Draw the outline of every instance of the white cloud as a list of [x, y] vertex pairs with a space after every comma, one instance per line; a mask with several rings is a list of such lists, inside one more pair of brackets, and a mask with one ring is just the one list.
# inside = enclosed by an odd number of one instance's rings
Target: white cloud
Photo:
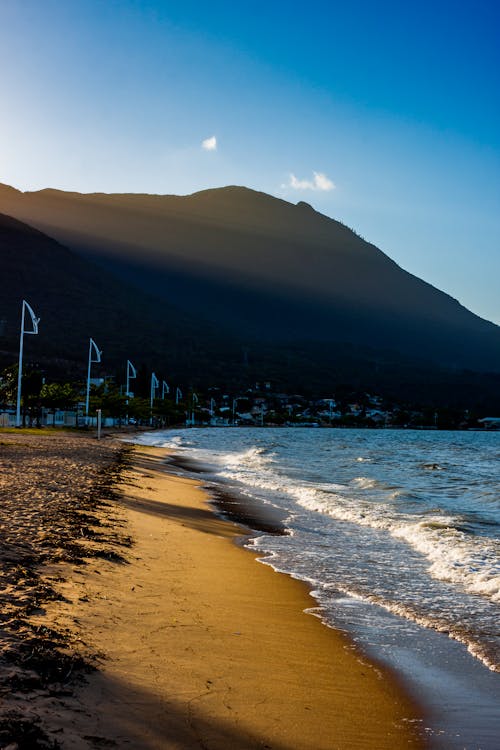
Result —
[[329, 191], [335, 189], [335, 185], [324, 173], [320, 173], [314, 172], [314, 183], [317, 190], [325, 191]]
[[203, 149], [209, 151], [213, 151], [217, 150], [217, 140], [215, 135], [203, 140], [201, 145]]
[[314, 186], [313, 182], [306, 180], [300, 180], [292, 173], [289, 181], [288, 186], [298, 190], [314, 189]]
[[323, 173], [313, 172], [313, 179], [311, 180], [304, 179], [304, 180], [299, 179], [291, 172], [289, 182], [286, 186], [297, 190], [329, 191], [335, 189], [335, 184]]

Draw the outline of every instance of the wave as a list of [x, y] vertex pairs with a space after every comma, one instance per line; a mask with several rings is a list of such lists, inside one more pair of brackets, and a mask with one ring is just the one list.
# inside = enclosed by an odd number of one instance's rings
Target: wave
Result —
[[397, 518], [393, 516], [392, 507], [386, 504], [360, 503], [344, 496], [336, 495], [335, 502], [310, 489], [292, 491], [301, 505], [309, 510], [324, 513], [340, 521], [345, 521], [389, 532], [392, 536], [406, 542], [426, 558], [429, 563], [428, 572], [434, 578], [461, 586], [470, 593], [486, 596], [496, 603], [500, 603], [500, 544], [498, 540], [475, 536], [473, 533], [462, 530], [462, 520], [456, 517], [440, 515], [423, 518], [402, 514]]
[[[401, 560], [406, 572], [404, 591], [399, 587], [392, 598], [390, 580], [386, 586], [383, 571], [377, 583], [378, 569], [367, 567], [362, 542], [356, 542], [351, 572], [346, 568], [339, 573], [333, 571], [329, 580], [343, 579], [346, 594], [352, 595], [359, 564], [366, 587], [361, 598], [428, 627], [448, 632], [491, 668], [499, 669], [485, 633], [475, 638], [473, 621], [491, 622], [491, 613], [500, 602], [500, 540], [496, 537], [498, 527], [494, 475], [486, 462], [491, 460], [491, 452], [471, 474], [475, 479], [469, 480], [469, 470], [448, 445], [434, 444], [429, 462], [427, 442], [420, 451], [411, 435], [405, 452], [397, 455], [388, 435], [384, 452], [373, 440], [376, 460], [362, 455], [364, 447], [355, 436], [351, 447], [342, 432], [333, 456], [329, 433], [320, 432], [308, 440], [313, 448], [295, 431], [288, 443], [285, 432], [281, 432], [283, 443], [273, 442], [271, 432], [261, 437], [256, 431], [227, 433], [190, 430], [172, 434], [149, 433], [141, 437], [141, 441], [183, 452], [210, 465], [211, 480], [237, 485], [238, 491], [276, 505], [289, 513], [290, 538], [294, 539], [294, 523], [298, 539], [317, 546], [297, 549], [283, 572], [312, 581], [315, 570], [322, 575], [315, 557], [336, 543], [334, 534], [341, 528], [345, 539], [374, 539], [388, 559]], [[470, 605], [470, 594], [479, 596], [480, 614], [472, 602], [470, 619], [465, 607]], [[446, 616], [440, 619], [439, 598], [446, 596]], [[274, 566], [281, 561], [274, 555], [262, 561]], [[454, 616], [453, 603], [461, 601], [460, 617]], [[310, 513], [318, 514], [326, 519], [311, 522]], [[289, 544], [273, 540], [269, 545]], [[419, 577], [416, 592], [414, 575]]]
[[265, 447], [255, 446], [239, 453], [229, 453], [221, 454], [216, 457], [216, 461], [226, 468], [231, 469], [237, 468], [242, 469], [246, 469], [247, 471], [258, 470], [268, 466], [274, 462], [275, 456], [271, 448]]
[[[306, 611], [316, 615], [328, 626], [338, 627], [335, 616], [336, 605], [340, 602], [348, 603], [354, 599], [369, 605], [376, 605], [395, 615], [402, 617], [419, 625], [447, 635], [452, 639], [464, 644], [471, 655], [481, 661], [489, 670], [500, 673], [500, 665], [496, 646], [478, 638], [475, 633], [455, 622], [451, 622], [448, 618], [426, 613], [407, 603], [392, 601], [375, 593], [361, 592], [352, 587], [337, 583], [333, 584], [325, 583], [312, 576], [293, 570], [287, 565], [281, 562], [279, 554], [265, 550], [265, 556], [257, 558], [259, 562], [270, 566], [277, 572], [285, 573], [296, 579], [304, 581], [311, 587], [311, 594], [320, 606]], [[256, 538], [248, 543], [249, 548], [258, 550], [261, 538]]]
[[[395, 538], [408, 544], [428, 560], [428, 574], [436, 579], [457, 585], [470, 593], [487, 597], [496, 603], [500, 603], [500, 541], [475, 535], [472, 527], [459, 517], [444, 514], [437, 509], [415, 515], [396, 511], [394, 501], [400, 497], [400, 491], [392, 489], [375, 479], [357, 476], [351, 483], [355, 489], [365, 491], [365, 496], [349, 496], [349, 486], [332, 483], [322, 483], [296, 484], [293, 480], [274, 471], [274, 456], [271, 452], [255, 447], [243, 453], [224, 457], [224, 468], [220, 474], [226, 479], [240, 482], [249, 488], [263, 492], [282, 493], [295, 500], [301, 507], [314, 512], [325, 514], [334, 519], [388, 532]], [[378, 496], [374, 499], [369, 492], [387, 491], [386, 502], [381, 502]]]

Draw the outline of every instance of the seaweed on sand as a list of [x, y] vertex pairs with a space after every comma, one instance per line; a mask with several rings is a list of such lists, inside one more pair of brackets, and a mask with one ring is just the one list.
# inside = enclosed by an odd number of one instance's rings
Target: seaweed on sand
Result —
[[44, 568], [60, 561], [83, 566], [91, 559], [103, 558], [118, 563], [127, 563], [121, 550], [131, 546], [132, 541], [123, 531], [114, 506], [116, 489], [130, 449], [114, 441], [98, 443], [86, 437], [64, 435], [47, 437], [20, 434], [5, 436], [0, 449], [0, 747], [15, 750], [33, 749], [56, 750], [62, 745], [47, 733], [42, 720], [26, 705], [36, 706], [36, 695], [56, 697], [71, 694], [71, 684], [96, 667], [97, 654], [93, 654], [75, 634], [63, 629], [59, 631], [39, 623], [48, 602], [64, 598], [57, 590], [57, 577], [45, 575]]

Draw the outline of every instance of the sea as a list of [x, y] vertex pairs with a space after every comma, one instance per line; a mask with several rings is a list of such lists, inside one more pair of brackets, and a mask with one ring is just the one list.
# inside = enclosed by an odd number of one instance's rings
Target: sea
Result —
[[261, 562], [307, 583], [312, 591], [311, 612], [327, 625], [345, 632], [359, 651], [396, 672], [409, 690], [427, 709], [423, 728], [433, 749], [500, 750], [500, 432], [467, 431], [282, 428], [225, 428], [174, 429], [141, 434], [136, 442], [166, 447], [215, 495], [220, 488], [260, 510], [279, 515], [285, 534], [257, 532], [247, 538], [245, 544], [257, 553]]

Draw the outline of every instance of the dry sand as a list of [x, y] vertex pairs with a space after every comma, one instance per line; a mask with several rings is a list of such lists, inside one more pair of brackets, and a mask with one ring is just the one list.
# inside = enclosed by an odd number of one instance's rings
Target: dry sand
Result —
[[[423, 746], [417, 735], [421, 716], [393, 678], [361, 657], [343, 636], [302, 611], [314, 603], [302, 584], [255, 562], [254, 555], [232, 542], [242, 535], [242, 527], [214, 516], [203, 490], [194, 481], [167, 473], [160, 449], [135, 449], [122, 473], [121, 495], [101, 510], [135, 540], [125, 562], [93, 556], [84, 567], [62, 561], [46, 564], [42, 578], [48, 580], [65, 600], [48, 602], [30, 615], [31, 626], [67, 634], [67, 649], [88, 659], [99, 653], [98, 669], [79, 683], [75, 677], [30, 692], [12, 694], [5, 703], [19, 714], [36, 720], [47, 744], [38, 747], [85, 748], [118, 747], [143, 749], [204, 748], [211, 750], [258, 748], [289, 750], [416, 748]], [[111, 537], [108, 550], [117, 542]]]

